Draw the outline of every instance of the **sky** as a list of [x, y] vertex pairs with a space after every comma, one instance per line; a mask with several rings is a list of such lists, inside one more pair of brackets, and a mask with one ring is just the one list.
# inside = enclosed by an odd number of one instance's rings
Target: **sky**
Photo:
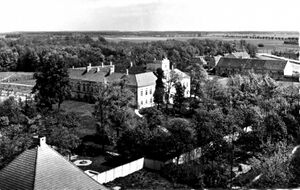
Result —
[[157, 31], [259, 31], [300, 31], [300, 0], [0, 0], [0, 32], [27, 31], [94, 31], [105, 30], [138, 31], [148, 30]]

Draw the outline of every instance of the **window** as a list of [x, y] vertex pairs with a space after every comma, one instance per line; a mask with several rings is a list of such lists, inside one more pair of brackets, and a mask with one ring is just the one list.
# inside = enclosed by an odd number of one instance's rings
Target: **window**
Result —
[[145, 104], [147, 104], [147, 98], [145, 101]]
[[141, 101], [141, 105], [143, 105], [143, 101]]
[[150, 103], [152, 103], [152, 98], [150, 98]]
[[150, 88], [150, 92], [149, 92], [151, 96], [152, 92], [152, 88]]
[[143, 96], [143, 90], [141, 90], [141, 96]]
[[145, 91], [145, 95], [149, 94], [147, 92], [147, 88]]

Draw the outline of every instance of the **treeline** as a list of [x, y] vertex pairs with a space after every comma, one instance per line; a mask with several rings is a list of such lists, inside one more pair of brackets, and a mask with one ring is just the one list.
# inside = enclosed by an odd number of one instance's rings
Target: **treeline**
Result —
[[208, 59], [216, 55], [221, 55], [239, 50], [247, 49], [245, 42], [226, 42], [215, 40], [202, 40], [192, 39], [188, 41], [180, 41], [172, 40], [140, 43], [124, 42], [108, 42], [103, 37], [99, 36], [95, 38], [91, 38], [90, 36], [76, 35], [57, 36], [53, 35], [44, 35], [40, 36], [22, 36], [16, 40], [0, 40], [0, 71], [36, 71], [39, 67], [41, 59], [48, 53], [57, 54], [63, 58], [68, 67], [77, 67], [86, 66], [89, 62], [93, 65], [101, 65], [101, 62], [107, 62], [111, 61], [117, 64], [125, 64], [131, 61], [136, 65], [143, 65], [153, 61], [155, 59], [161, 59], [164, 57], [168, 57], [172, 63], [176, 64], [177, 67], [185, 71], [194, 56], [199, 55], [207, 56]]
[[270, 53], [273, 55], [280, 56], [278, 57], [283, 57], [291, 59], [298, 60], [299, 58], [299, 50], [298, 52], [292, 51], [278, 51], [274, 50]]

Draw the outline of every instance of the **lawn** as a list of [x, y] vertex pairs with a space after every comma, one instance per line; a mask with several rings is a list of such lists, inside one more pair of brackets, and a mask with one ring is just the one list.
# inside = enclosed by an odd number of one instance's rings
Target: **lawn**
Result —
[[[113, 168], [113, 167], [105, 165], [103, 165], [106, 161], [104, 156], [102, 155], [100, 155], [96, 157], [78, 157], [76, 160], [91, 160], [92, 162], [93, 163], [88, 166], [80, 166], [78, 167], [84, 171], [87, 170], [91, 170], [96, 171], [100, 173], [108, 170]], [[75, 160], [71, 161], [74, 162]]]
[[67, 113], [75, 113], [79, 115], [81, 125], [79, 129], [78, 130], [80, 135], [78, 136], [82, 137], [88, 135], [94, 135], [96, 132], [96, 121], [92, 114], [94, 110], [94, 104], [90, 104], [88, 103], [70, 100], [66, 100], [68, 101], [64, 101], [61, 106], [61, 109]]

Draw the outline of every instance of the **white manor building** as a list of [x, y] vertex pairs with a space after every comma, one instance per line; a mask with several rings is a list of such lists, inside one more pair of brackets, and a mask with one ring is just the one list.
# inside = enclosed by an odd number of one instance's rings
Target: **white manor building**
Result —
[[[97, 95], [97, 88], [100, 83], [107, 83], [119, 81], [126, 77], [128, 88], [134, 93], [135, 103], [135, 107], [139, 109], [154, 106], [154, 100], [153, 96], [155, 89], [156, 82], [157, 78], [153, 72], [155, 72], [157, 68], [162, 68], [164, 72], [166, 85], [167, 87], [170, 77], [175, 73], [178, 77], [178, 79], [185, 88], [185, 97], [190, 97], [190, 77], [185, 73], [177, 69], [170, 69], [170, 61], [166, 58], [162, 60], [156, 60], [152, 63], [147, 64], [147, 68], [141, 72], [134, 73], [133, 70], [132, 63], [130, 64], [130, 68], [119, 71], [111, 62], [110, 65], [92, 66], [90, 65], [86, 67], [82, 68], [75, 68], [69, 69], [69, 76], [71, 80], [72, 92], [71, 94], [73, 99], [81, 100], [86, 101], [92, 101]], [[171, 89], [171, 94], [175, 94], [176, 91], [173, 84], [169, 84]], [[169, 101], [172, 103], [172, 100]]]

